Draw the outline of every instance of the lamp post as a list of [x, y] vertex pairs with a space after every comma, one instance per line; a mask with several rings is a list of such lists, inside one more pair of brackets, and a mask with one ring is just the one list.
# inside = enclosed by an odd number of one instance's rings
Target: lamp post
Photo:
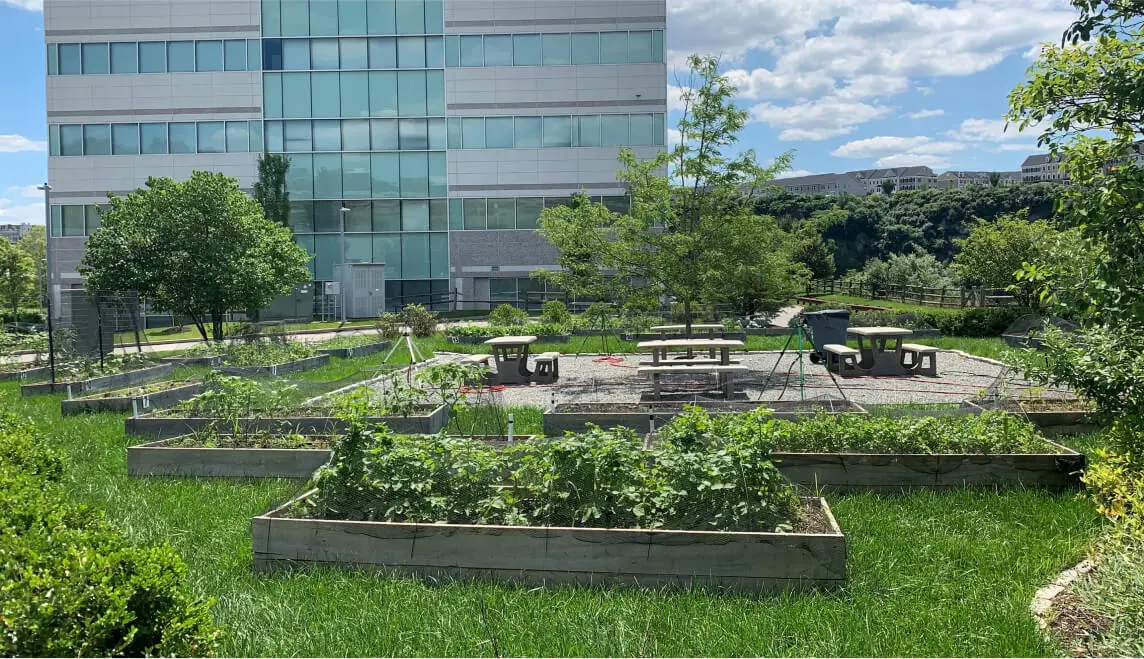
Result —
[[51, 231], [50, 193], [52, 188], [47, 181], [36, 188], [44, 192], [45, 218], [45, 240], [46, 258], [44, 262], [44, 275], [46, 298], [47, 322], [49, 349], [49, 359], [50, 381], [55, 384], [55, 371], [53, 317], [54, 311], [52, 303], [51, 266], [52, 262]]
[[352, 210], [343, 202], [339, 210], [341, 221], [340, 243], [341, 261], [343, 275], [340, 289], [339, 298], [341, 309], [341, 322], [344, 326], [347, 320], [346, 305], [346, 281], [350, 278], [345, 276], [346, 268], [345, 236], [346, 230], [346, 216]]

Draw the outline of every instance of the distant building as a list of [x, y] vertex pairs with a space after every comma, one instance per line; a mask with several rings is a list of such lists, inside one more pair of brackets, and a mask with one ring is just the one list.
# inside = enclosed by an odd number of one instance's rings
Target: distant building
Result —
[[32, 225], [28, 224], [6, 224], [0, 226], [0, 236], [8, 240], [13, 243], [17, 242], [30, 230]]
[[847, 172], [860, 181], [867, 193], [881, 192], [883, 182], [889, 180], [895, 184], [894, 190], [916, 190], [926, 187], [934, 187], [937, 182], [937, 176], [929, 166], [912, 166], [908, 167], [862, 170]]
[[1013, 185], [1022, 182], [1022, 172], [959, 171], [950, 170], [937, 176], [937, 187], [945, 189], [962, 189], [971, 185], [991, 185], [991, 176], [997, 173], [1000, 177], [997, 184], [1002, 186]]
[[788, 178], [776, 180], [774, 183], [788, 192], [796, 194], [832, 194], [849, 193], [857, 195], [866, 194], [867, 190], [861, 181], [850, 173], [836, 174], [830, 173]]
[[[1069, 183], [1070, 179], [1066, 173], [1061, 170], [1062, 159], [1061, 155], [1043, 154], [1034, 154], [1027, 157], [1022, 165], [1022, 180], [1027, 183], [1040, 182], [1050, 182]], [[1111, 161], [1106, 164], [1105, 169], [1110, 171], [1120, 166], [1132, 163], [1139, 167], [1144, 167], [1144, 142], [1136, 142], [1134, 146], [1135, 153], [1129, 156]]]

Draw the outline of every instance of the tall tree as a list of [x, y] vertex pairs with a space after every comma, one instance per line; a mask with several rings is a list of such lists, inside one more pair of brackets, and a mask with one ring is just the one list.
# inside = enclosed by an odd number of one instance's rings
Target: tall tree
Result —
[[275, 296], [287, 293], [310, 276], [306, 268], [310, 256], [296, 244], [289, 229], [265, 218], [259, 204], [240, 190], [236, 180], [217, 173], [197, 172], [181, 183], [165, 178], [150, 178], [144, 187], [124, 197], [109, 195], [111, 206], [103, 215], [101, 227], [89, 238], [80, 270], [90, 291], [137, 292], [159, 309], [192, 318], [204, 339], [208, 338], [206, 323], [209, 318], [214, 340], [223, 339], [223, 318], [227, 311], [263, 308]]
[[961, 249], [954, 258], [952, 266], [964, 285], [991, 288], [1005, 288], [1014, 287], [1023, 306], [1030, 306], [1033, 302], [1033, 287], [1027, 282], [1018, 283], [1017, 274], [1023, 268], [1025, 263], [1037, 263], [1057, 241], [1058, 232], [1047, 220], [1030, 221], [1026, 209], [1013, 214], [1003, 216], [994, 222], [978, 221], [966, 239], [955, 241]]
[[988, 175], [988, 179], [990, 186], [995, 188], [999, 186], [1001, 182], [1001, 174], [998, 172], [990, 172]]
[[896, 182], [891, 179], [885, 179], [880, 183], [880, 187], [884, 195], [889, 196], [893, 193], [896, 188]]
[[267, 219], [285, 226], [289, 226], [290, 202], [287, 186], [287, 176], [290, 165], [289, 159], [285, 155], [264, 153], [260, 157], [258, 163], [258, 176], [253, 187], [253, 196], [260, 204]]
[[40, 293], [46, 291], [46, 279], [47, 275], [46, 266], [47, 251], [46, 230], [43, 226], [35, 225], [29, 229], [16, 245], [32, 259], [36, 276], [34, 297]]
[[0, 238], [0, 295], [7, 306], [12, 309], [14, 320], [18, 313], [20, 303], [26, 299], [35, 289], [35, 265], [31, 258], [25, 252], [6, 240]]

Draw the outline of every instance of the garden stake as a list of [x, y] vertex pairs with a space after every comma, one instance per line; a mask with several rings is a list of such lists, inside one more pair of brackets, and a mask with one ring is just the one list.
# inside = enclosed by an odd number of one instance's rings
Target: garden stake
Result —
[[507, 437], [507, 442], [511, 445], [514, 439], [514, 415], [510, 413], [508, 416]]

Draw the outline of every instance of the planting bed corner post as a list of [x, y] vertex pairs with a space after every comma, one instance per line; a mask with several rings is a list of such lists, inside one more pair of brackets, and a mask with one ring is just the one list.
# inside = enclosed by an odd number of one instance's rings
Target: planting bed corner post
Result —
[[824, 499], [808, 498], [807, 504], [818, 507], [828, 528], [822, 533], [776, 533], [528, 527], [368, 522], [294, 518], [287, 516], [289, 510], [311, 495], [313, 491], [251, 521], [254, 571], [266, 572], [310, 564], [333, 564], [356, 568], [366, 567], [434, 578], [483, 579], [549, 586], [623, 584], [644, 587], [711, 587], [739, 593], [753, 594], [843, 587], [846, 582], [846, 540]]

